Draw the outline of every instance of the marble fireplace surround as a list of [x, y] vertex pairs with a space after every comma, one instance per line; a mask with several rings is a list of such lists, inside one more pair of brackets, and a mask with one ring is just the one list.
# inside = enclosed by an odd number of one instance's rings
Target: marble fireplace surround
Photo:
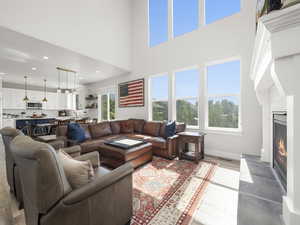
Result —
[[287, 166], [287, 192], [283, 199], [283, 209], [282, 216], [286, 225], [294, 225], [299, 224], [300, 218], [300, 120], [300, 4], [278, 11], [275, 11], [259, 19], [252, 61], [250, 76], [254, 83], [254, 86], [258, 100], [262, 107], [263, 143], [261, 151], [261, 159], [266, 162], [273, 163], [273, 132], [272, 117], [273, 111], [287, 111], [287, 147], [288, 151]]

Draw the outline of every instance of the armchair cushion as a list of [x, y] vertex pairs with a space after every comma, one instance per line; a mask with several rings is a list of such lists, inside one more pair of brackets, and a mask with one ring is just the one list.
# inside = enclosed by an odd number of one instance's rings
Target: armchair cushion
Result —
[[73, 189], [76, 189], [81, 187], [92, 181], [94, 177], [94, 171], [92, 165], [90, 161], [82, 161], [76, 160], [72, 158], [66, 153], [64, 151], [60, 150], [58, 153], [58, 157], [62, 165], [68, 181]]
[[72, 140], [75, 140], [80, 143], [86, 140], [85, 134], [85, 130], [77, 123], [69, 123], [68, 126], [68, 138]]
[[100, 165], [99, 152], [95, 151], [93, 152], [92, 152], [82, 155], [75, 157], [76, 160], [83, 161], [90, 161], [93, 167], [93, 168], [97, 168], [101, 166]]

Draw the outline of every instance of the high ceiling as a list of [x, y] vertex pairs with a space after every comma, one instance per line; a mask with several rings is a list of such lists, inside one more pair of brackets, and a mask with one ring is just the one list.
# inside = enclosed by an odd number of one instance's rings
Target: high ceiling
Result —
[[[106, 63], [51, 44], [4, 28], [0, 26], [0, 76], [2, 76], [4, 82], [15, 83], [24, 83], [24, 75], [28, 75], [28, 84], [41, 86], [45, 77], [48, 81], [48, 87], [57, 87], [58, 79], [58, 74], [56, 67], [58, 66], [77, 71], [79, 75], [81, 84], [87, 84], [117, 76], [129, 74], [127, 73], [129, 72], [122, 69]], [[61, 80], [66, 80], [66, 73], [61, 73]], [[36, 67], [36, 70], [31, 69]], [[71, 80], [71, 75], [68, 76]]]

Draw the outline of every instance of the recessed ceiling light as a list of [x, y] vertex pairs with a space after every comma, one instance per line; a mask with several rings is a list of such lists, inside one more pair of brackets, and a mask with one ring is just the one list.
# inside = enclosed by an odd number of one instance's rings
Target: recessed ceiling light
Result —
[[47, 56], [43, 56], [43, 60], [44, 59], [46, 60], [50, 58]]
[[0, 71], [0, 75], [5, 75], [7, 73], [1, 72]]
[[36, 67], [32, 67], [33, 72], [34, 71], [38, 69]]
[[96, 70], [96, 73], [100, 73], [100, 71], [98, 70]]

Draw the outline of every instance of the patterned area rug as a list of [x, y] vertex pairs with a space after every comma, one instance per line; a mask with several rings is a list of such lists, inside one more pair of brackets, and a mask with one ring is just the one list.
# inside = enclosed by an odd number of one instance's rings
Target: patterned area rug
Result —
[[193, 162], [181, 160], [167, 160], [162, 158], [154, 157], [152, 162], [140, 168], [134, 172], [133, 181], [133, 206], [134, 214], [131, 225], [175, 225], [184, 225], [189, 223], [196, 208], [197, 204], [201, 199], [205, 189], [216, 168], [216, 164], [212, 162], [202, 161], [197, 165]]

